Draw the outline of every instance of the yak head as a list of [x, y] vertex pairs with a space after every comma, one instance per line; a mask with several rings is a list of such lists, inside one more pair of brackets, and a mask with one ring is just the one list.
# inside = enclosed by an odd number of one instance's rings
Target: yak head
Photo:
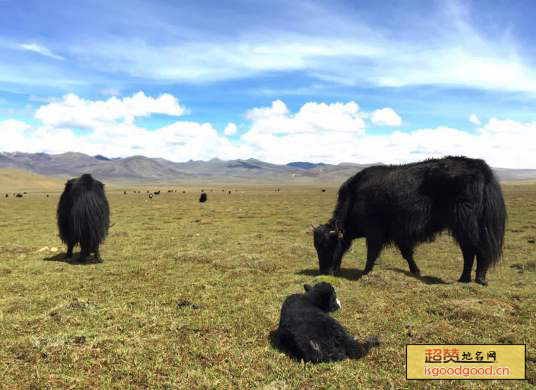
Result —
[[337, 299], [334, 287], [330, 284], [325, 282], [321, 282], [312, 286], [308, 284], [303, 285], [306, 292], [306, 295], [311, 303], [316, 307], [320, 309], [325, 312], [332, 312], [337, 310], [342, 307], [339, 299]]
[[319, 263], [319, 272], [322, 274], [332, 274], [335, 272], [336, 264], [338, 263], [336, 257], [339, 256], [341, 241], [343, 237], [342, 229], [338, 228], [332, 224], [328, 224], [313, 226], [314, 241], [314, 245], [317, 252]]

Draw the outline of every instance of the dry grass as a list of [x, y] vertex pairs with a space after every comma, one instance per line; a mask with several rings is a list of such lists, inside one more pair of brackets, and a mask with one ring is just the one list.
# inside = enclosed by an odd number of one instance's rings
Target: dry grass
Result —
[[23, 191], [31, 189], [35, 191], [53, 191], [62, 189], [65, 182], [65, 180], [39, 175], [31, 172], [17, 169], [5, 168], [0, 168], [0, 192], [10, 192], [8, 193]]
[[[358, 240], [343, 262], [344, 274], [340, 277], [319, 277], [309, 224], [328, 219], [336, 199], [336, 187], [322, 193], [319, 187], [284, 187], [277, 193], [274, 186], [238, 187], [203, 187], [209, 196], [207, 204], [198, 204], [199, 188], [181, 187], [171, 194], [161, 185], [162, 193], [151, 200], [144, 194], [123, 193], [123, 188], [108, 189], [113, 226], [102, 250], [104, 264], [65, 263], [57, 256], [65, 250], [58, 239], [54, 213], [59, 193], [47, 197], [34, 191], [23, 199], [0, 199], [0, 386], [11, 389], [64, 388], [263, 388], [267, 389], [468, 387], [473, 388], [529, 388], [536, 380], [536, 304], [534, 298], [536, 291], [536, 185], [505, 186], [509, 215], [504, 261], [488, 275], [490, 286], [456, 283], [462, 268], [462, 255], [447, 235], [419, 248], [415, 258], [425, 277], [418, 279], [409, 275], [405, 261], [392, 249], [386, 250], [373, 273], [362, 278], [359, 271], [364, 267], [365, 245]], [[302, 291], [302, 284], [325, 280], [335, 284], [344, 309], [334, 315], [358, 337], [379, 335], [383, 346], [359, 361], [304, 366], [271, 347], [269, 333], [276, 328], [282, 300], [289, 294]], [[528, 343], [527, 381], [405, 381], [405, 345], [409, 343], [509, 343]]]

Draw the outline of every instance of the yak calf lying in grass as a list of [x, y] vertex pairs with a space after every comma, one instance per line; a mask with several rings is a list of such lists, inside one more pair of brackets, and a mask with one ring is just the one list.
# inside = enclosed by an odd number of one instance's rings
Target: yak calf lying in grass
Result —
[[109, 226], [109, 206], [104, 191], [104, 186], [100, 181], [94, 180], [92, 176], [88, 174], [84, 174], [79, 178], [72, 179], [67, 182], [63, 193], [60, 198], [57, 211], [57, 219], [59, 230], [61, 240], [66, 243], [68, 247], [67, 251], [66, 258], [72, 257], [74, 246], [79, 242], [81, 249], [80, 257], [79, 261], [84, 261], [90, 253], [94, 253], [97, 261], [101, 261], [99, 250], [99, 246], [104, 240], [107, 234]]
[[313, 363], [343, 360], [349, 358], [357, 359], [367, 354], [372, 347], [380, 345], [377, 337], [373, 337], [361, 344], [356, 339], [347, 333], [344, 327], [339, 324], [334, 318], [330, 317], [328, 313], [337, 310], [342, 306], [336, 296], [333, 286], [328, 283], [322, 282], [313, 287], [305, 285], [306, 294], [294, 294], [286, 298], [281, 310], [279, 326], [277, 333], [278, 341], [281, 348], [289, 353], [292, 357]]

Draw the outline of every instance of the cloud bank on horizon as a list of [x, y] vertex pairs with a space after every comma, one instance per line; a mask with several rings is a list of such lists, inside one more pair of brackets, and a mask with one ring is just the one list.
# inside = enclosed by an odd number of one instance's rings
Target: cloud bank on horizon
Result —
[[[401, 163], [452, 154], [483, 158], [495, 166], [519, 168], [532, 166], [536, 152], [536, 122], [525, 123], [491, 118], [473, 134], [447, 126], [403, 132], [399, 130], [383, 135], [369, 134], [369, 128], [378, 122], [399, 128], [402, 121], [398, 114], [388, 107], [369, 112], [362, 111], [356, 102], [323, 104], [309, 101], [293, 114], [282, 100], [273, 101], [270, 107], [255, 107], [244, 113], [248, 123], [247, 129], [236, 139], [229, 138], [237, 132], [237, 125], [229, 122], [222, 133], [209, 123], [179, 120], [188, 111], [173, 95], [164, 94], [154, 98], [139, 92], [131, 96], [123, 98], [112, 97], [106, 100], [87, 101], [73, 94], [66, 95], [60, 100], [44, 104], [37, 109], [34, 116], [41, 122], [38, 126], [14, 119], [0, 121], [0, 132], [3, 136], [3, 151], [14, 151], [58, 153], [69, 151], [124, 157], [135, 154], [151, 157], [162, 157], [173, 161], [246, 158], [252, 157], [275, 163], [286, 163], [292, 161], [309, 161], [335, 163], [352, 161], [369, 162]], [[152, 130], [136, 125], [136, 118], [148, 116], [163, 113], [178, 118], [171, 124]]]
[[139, 154], [176, 161], [243, 158], [252, 157], [275, 163], [302, 161], [337, 163], [342, 161], [400, 163], [451, 154], [483, 158], [497, 167], [536, 168], [536, 121], [534, 117], [536, 90], [536, 48], [532, 23], [532, 2], [519, 1], [514, 8], [507, 1], [471, 2], [449, 1], [414, 2], [363, 4], [340, 0], [328, 3], [314, 1], [257, 3], [228, 1], [215, 6], [211, 1], [179, 4], [167, 2], [94, 2], [82, 11], [75, 3], [64, 1], [44, 6], [40, 1], [19, 2], [4, 0], [0, 17], [0, 66], [0, 130], [3, 140], [0, 151], [13, 151], [57, 153], [72, 151], [116, 157]]

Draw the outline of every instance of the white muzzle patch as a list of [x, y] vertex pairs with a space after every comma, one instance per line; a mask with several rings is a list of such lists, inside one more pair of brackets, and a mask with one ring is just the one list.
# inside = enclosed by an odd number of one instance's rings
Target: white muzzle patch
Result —
[[340, 300], [337, 298], [336, 301], [336, 305], [337, 303], [339, 310], [342, 306]]

